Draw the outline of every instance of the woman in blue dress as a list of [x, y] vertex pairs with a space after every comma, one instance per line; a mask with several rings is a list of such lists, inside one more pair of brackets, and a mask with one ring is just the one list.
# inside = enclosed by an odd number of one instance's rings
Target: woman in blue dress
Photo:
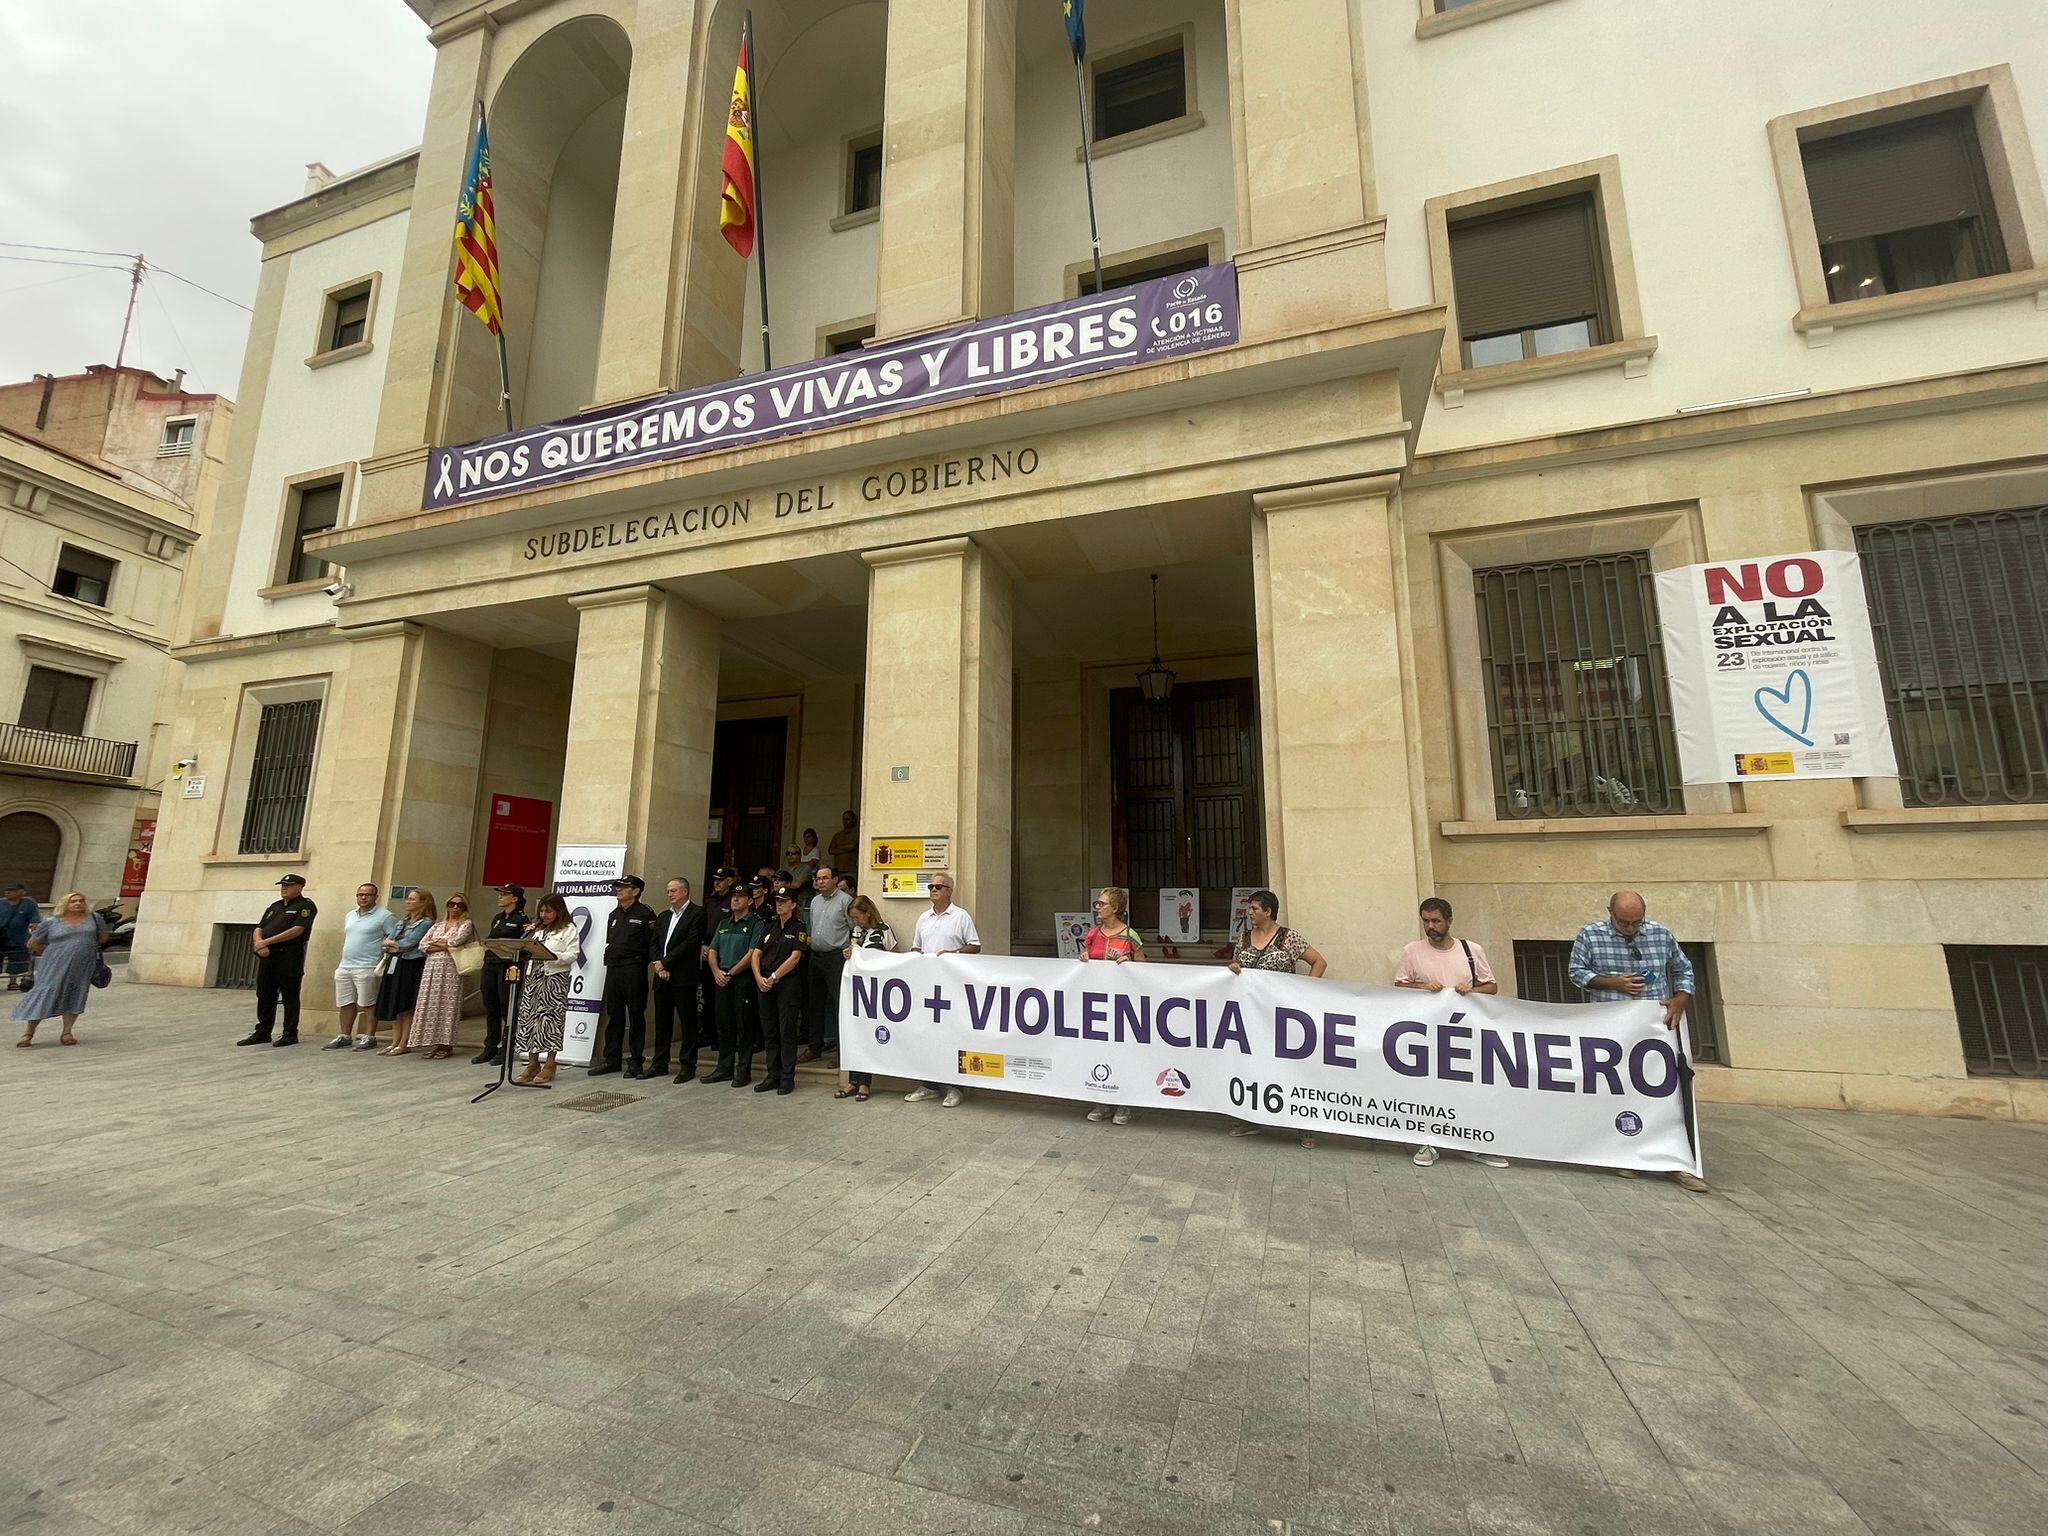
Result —
[[40, 957], [33, 985], [14, 1010], [13, 1019], [28, 1026], [17, 1046], [31, 1047], [37, 1024], [50, 1017], [62, 1015], [63, 1025], [58, 1044], [77, 1045], [73, 1030], [77, 1018], [84, 1010], [107, 936], [82, 893], [73, 891], [62, 898], [55, 914], [38, 925], [28, 943], [29, 950]]

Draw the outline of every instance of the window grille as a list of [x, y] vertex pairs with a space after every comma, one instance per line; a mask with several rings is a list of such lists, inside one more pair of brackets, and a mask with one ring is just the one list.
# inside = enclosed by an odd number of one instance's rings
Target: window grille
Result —
[[255, 924], [225, 924], [216, 925], [219, 941], [213, 986], [222, 989], [253, 990], [256, 984], [258, 960], [250, 944]]
[[1501, 819], [1670, 813], [1684, 810], [1648, 552], [1637, 552], [1474, 571], [1496, 814]]
[[1864, 526], [1856, 534], [1905, 803], [1916, 806], [2004, 804], [2048, 801], [2048, 507]]
[[[1587, 1003], [1587, 995], [1569, 980], [1570, 940], [1515, 940], [1513, 947], [1518, 994], [1525, 1000], [1554, 1003]], [[1695, 989], [1686, 1014], [1695, 1063], [1726, 1065], [1717, 991], [1714, 979], [1714, 950], [1712, 944], [1696, 944], [1680, 940], [1680, 946], [1694, 969]]]
[[318, 699], [266, 705], [262, 708], [239, 848], [242, 854], [285, 853], [298, 851], [313, 767], [321, 705]]
[[1944, 946], [1965, 1062], [1971, 1073], [2036, 1077], [2048, 1076], [2048, 946]]

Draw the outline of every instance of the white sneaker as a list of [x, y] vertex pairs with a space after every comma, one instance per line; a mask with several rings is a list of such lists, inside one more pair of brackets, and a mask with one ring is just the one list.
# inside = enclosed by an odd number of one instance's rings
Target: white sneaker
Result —
[[939, 1096], [935, 1090], [921, 1086], [903, 1096], [906, 1102], [920, 1102], [933, 1099]]
[[952, 1087], [947, 1090], [942, 1101], [942, 1108], [948, 1108], [957, 1107], [966, 1097], [964, 1090], [958, 1087]]
[[322, 1048], [328, 1050], [348, 1049], [352, 1043], [352, 1036], [346, 1033], [340, 1033]]
[[1086, 1118], [1089, 1122], [1099, 1123], [1110, 1118], [1111, 1110], [1108, 1105], [1097, 1105], [1088, 1111]]
[[1438, 1161], [1438, 1152], [1433, 1146], [1425, 1144], [1417, 1148], [1412, 1157], [1412, 1161], [1415, 1166], [1425, 1168], [1433, 1166]]
[[1133, 1112], [1129, 1107], [1120, 1107], [1115, 1110], [1113, 1117], [1113, 1124], [1119, 1126], [1126, 1126], [1131, 1123]]
[[377, 1038], [373, 1035], [362, 1035], [355, 1037], [354, 1048], [359, 1051], [365, 1051], [374, 1048]]
[[1493, 1154], [1473, 1152], [1467, 1154], [1471, 1159], [1491, 1168], [1504, 1169], [1511, 1166], [1510, 1161], [1503, 1157]]

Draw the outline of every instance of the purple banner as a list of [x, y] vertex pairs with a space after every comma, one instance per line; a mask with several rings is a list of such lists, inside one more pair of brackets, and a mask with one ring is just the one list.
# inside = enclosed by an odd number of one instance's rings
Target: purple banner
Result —
[[920, 337], [629, 404], [431, 452], [422, 507], [434, 510], [653, 462], [661, 462], [918, 408], [1233, 345], [1239, 332], [1235, 266], [1226, 263]]

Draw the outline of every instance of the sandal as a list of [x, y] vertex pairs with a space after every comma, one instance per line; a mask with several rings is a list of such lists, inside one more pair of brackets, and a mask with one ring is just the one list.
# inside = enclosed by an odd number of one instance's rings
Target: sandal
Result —
[[1299, 1137], [1299, 1145], [1305, 1149], [1315, 1149], [1317, 1145], [1316, 1137], [1303, 1135]]
[[429, 1052], [427, 1059], [431, 1061], [449, 1059], [454, 1055], [452, 1046], [436, 1046]]
[[29, 1048], [33, 1046], [34, 1028], [33, 1026], [16, 1042], [17, 1048]]
[[869, 1086], [864, 1084], [860, 1086], [855, 1095], [856, 1102], [865, 1103], [869, 1101], [870, 1095]]
[[857, 1086], [849, 1084], [840, 1087], [832, 1096], [837, 1100], [859, 1097], [864, 1097]]
[[1231, 1137], [1244, 1137], [1255, 1136], [1260, 1133], [1261, 1127], [1255, 1125], [1239, 1123], [1230, 1127], [1228, 1133]]
[[411, 1046], [395, 1045], [377, 1052], [381, 1056], [399, 1056], [411, 1053]]
[[58, 1043], [61, 1046], [74, 1046], [79, 1043], [74, 1035], [68, 1031], [60, 1035]]

